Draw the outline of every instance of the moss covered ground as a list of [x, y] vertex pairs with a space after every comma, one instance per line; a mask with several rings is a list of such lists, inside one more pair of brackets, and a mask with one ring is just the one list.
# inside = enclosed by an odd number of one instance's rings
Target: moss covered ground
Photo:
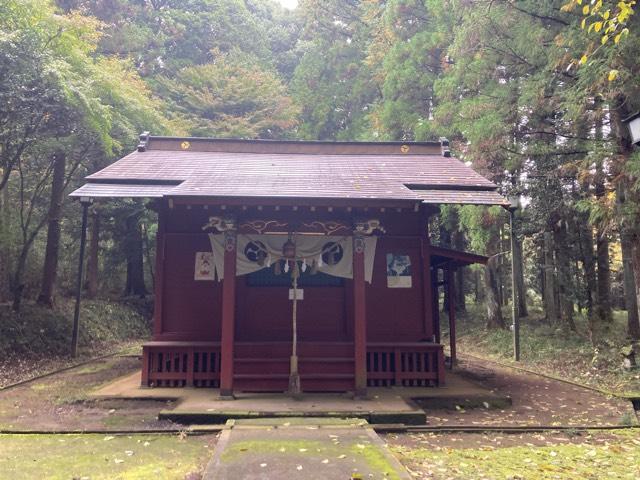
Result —
[[542, 480], [547, 479], [571, 480], [580, 479], [628, 479], [637, 480], [640, 476], [640, 430], [635, 429], [614, 433], [593, 433], [583, 440], [555, 444], [546, 441], [544, 445], [535, 445], [525, 438], [520, 445], [496, 446], [495, 442], [469, 449], [472, 443], [465, 436], [457, 436], [458, 445], [444, 438], [445, 446], [436, 445], [423, 440], [423, 446], [416, 442], [410, 444], [399, 442], [391, 445], [392, 450], [410, 470], [416, 478], [451, 479], [462, 479], [467, 480], [482, 479], [511, 480], [522, 479]]
[[170, 479], [198, 478], [212, 454], [215, 441], [215, 436], [141, 435], [0, 435], [0, 478], [13, 480], [28, 479], [66, 480], [73, 479], [109, 480]]

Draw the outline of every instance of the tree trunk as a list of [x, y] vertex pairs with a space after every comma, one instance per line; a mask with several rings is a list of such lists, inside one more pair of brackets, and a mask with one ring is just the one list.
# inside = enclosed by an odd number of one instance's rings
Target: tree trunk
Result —
[[100, 215], [96, 206], [94, 206], [91, 212], [91, 221], [89, 234], [90, 236], [88, 248], [87, 268], [86, 287], [86, 293], [87, 297], [92, 299], [96, 297], [98, 293], [99, 281], [99, 247], [100, 225]]
[[[624, 189], [625, 184], [630, 184], [638, 179], [627, 176], [624, 183], [621, 182], [620, 188], [623, 188], [623, 196], [618, 198], [619, 206], [619, 218], [620, 228], [626, 238], [622, 238], [623, 246], [623, 256], [625, 279], [625, 298], [629, 298], [626, 291], [631, 289], [631, 285], [627, 283], [627, 270], [632, 270], [635, 283], [636, 301], [635, 313], [629, 312], [629, 334], [634, 341], [640, 341], [640, 325], [638, 325], [638, 308], [640, 308], [640, 227], [638, 223], [638, 207], [640, 201], [637, 190]], [[633, 151], [633, 147], [628, 129], [623, 123], [623, 119], [629, 115], [629, 99], [622, 95], [618, 95], [611, 104], [611, 115], [612, 131], [615, 136], [620, 161], [627, 162]], [[625, 246], [629, 254], [625, 255]], [[630, 257], [630, 263], [624, 257]], [[627, 303], [627, 310], [631, 307]]]
[[9, 189], [5, 188], [0, 194], [0, 303], [6, 302], [9, 298], [10, 292], [10, 281], [9, 283], [11, 268], [10, 261], [12, 256], [10, 250], [9, 213], [8, 205], [9, 205], [8, 193]]
[[553, 249], [552, 235], [551, 232], [544, 232], [544, 264], [543, 268], [544, 276], [544, 287], [543, 301], [545, 310], [546, 320], [550, 323], [557, 323], [558, 317], [556, 298], [556, 285], [554, 268]]
[[[451, 232], [447, 229], [444, 223], [444, 219], [440, 218], [440, 224], [439, 229], [440, 245], [441, 245], [447, 248], [452, 248], [452, 236]], [[449, 296], [448, 289], [444, 287], [443, 291], [442, 312], [447, 314], [449, 310]]]
[[487, 311], [486, 329], [491, 329], [500, 328], [504, 329], [505, 325], [501, 310], [501, 306], [499, 302], [498, 291], [499, 281], [497, 267], [497, 261], [495, 255], [489, 259], [484, 269], [485, 291], [485, 303]]
[[558, 280], [560, 307], [560, 315], [564, 326], [572, 331], [576, 331], [576, 326], [574, 320], [574, 304], [570, 294], [574, 287], [571, 280], [571, 256], [567, 239], [567, 224], [563, 221], [561, 225], [555, 232], [555, 240], [558, 276]]
[[[457, 312], [462, 312], [466, 311], [465, 286], [465, 272], [468, 270], [464, 267], [458, 267], [455, 272], [455, 307]], [[465, 247], [464, 236], [462, 232], [456, 231], [453, 236], [453, 241], [456, 249], [460, 250], [464, 250]]]
[[[601, 327], [607, 329], [612, 321], [612, 313], [610, 296], [611, 288], [611, 280], [609, 250], [609, 238], [601, 221], [596, 226], [596, 253], [597, 275], [597, 307], [595, 310], [595, 315]], [[605, 185], [606, 176], [604, 170], [603, 160], [599, 159], [596, 163], [595, 167], [594, 184], [594, 194], [597, 202], [602, 202], [606, 194]], [[602, 112], [600, 108], [601, 102], [598, 100], [595, 101], [595, 109], [600, 113], [596, 115], [596, 119], [594, 127], [595, 133], [595, 139], [600, 142], [603, 138], [603, 125]]]
[[601, 327], [608, 328], [612, 320], [612, 315], [610, 295], [611, 287], [610, 261], [609, 250], [609, 240], [607, 235], [602, 228], [598, 228], [596, 234], [596, 254], [597, 276], [597, 301], [595, 307], [595, 316]]
[[22, 298], [25, 286], [23, 282], [23, 275], [30, 246], [24, 245], [18, 259], [13, 277], [13, 300], [12, 307], [13, 311], [18, 312], [20, 311]]
[[143, 243], [138, 215], [133, 213], [126, 218], [127, 241], [126, 242], [127, 273], [126, 278], [125, 296], [132, 295], [143, 297], [148, 293], [145, 285], [144, 278]]
[[457, 312], [466, 312], [465, 286], [465, 267], [458, 267], [455, 273], [455, 285], [456, 293], [455, 297], [456, 309]]
[[526, 291], [524, 281], [524, 279], [522, 249], [522, 242], [516, 237], [514, 244], [513, 258], [515, 269], [515, 281], [517, 297], [516, 313], [520, 318], [528, 316], [528, 313], [526, 301]]
[[621, 235], [621, 246], [623, 262], [624, 290], [625, 306], [628, 316], [628, 333], [629, 337], [636, 341], [640, 340], [640, 324], [638, 306], [638, 299], [636, 296], [636, 281], [634, 277], [633, 258], [633, 237], [626, 232]]
[[61, 216], [64, 197], [65, 178], [66, 168], [66, 155], [64, 151], [59, 150], [54, 153], [53, 162], [53, 172], [50, 205], [48, 215], [48, 227], [41, 290], [37, 302], [52, 309], [55, 303], [55, 288], [57, 276], [61, 231]]

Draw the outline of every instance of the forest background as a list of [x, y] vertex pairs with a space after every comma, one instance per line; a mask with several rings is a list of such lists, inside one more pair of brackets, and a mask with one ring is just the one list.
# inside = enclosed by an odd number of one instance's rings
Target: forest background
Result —
[[[269, 0], [0, 0], [0, 328], [2, 349], [17, 352], [45, 347], [57, 327], [38, 323], [44, 312], [62, 312], [52, 319], [68, 318], [68, 301], [73, 293], [80, 234], [80, 208], [66, 196], [84, 177], [134, 149], [138, 133], [248, 138], [324, 140], [435, 140], [444, 135], [451, 141], [454, 154], [499, 185], [503, 195], [520, 198], [521, 207], [515, 215], [517, 313], [524, 325], [525, 357], [563, 351], [585, 359], [580, 376], [594, 376], [593, 370], [633, 368], [640, 338], [638, 315], [640, 288], [640, 152], [632, 146], [623, 120], [640, 108], [640, 31], [632, 2], [565, 0], [303, 0], [291, 11]], [[457, 295], [456, 306], [469, 323], [461, 329], [471, 351], [484, 343], [493, 353], [506, 355], [508, 348], [508, 308], [510, 298], [509, 217], [502, 208], [445, 206], [433, 221], [432, 243], [491, 255], [488, 270], [460, 270], [455, 281], [467, 295]], [[141, 202], [121, 201], [92, 205], [84, 296], [113, 305], [132, 297], [147, 298], [153, 282], [155, 217]]]

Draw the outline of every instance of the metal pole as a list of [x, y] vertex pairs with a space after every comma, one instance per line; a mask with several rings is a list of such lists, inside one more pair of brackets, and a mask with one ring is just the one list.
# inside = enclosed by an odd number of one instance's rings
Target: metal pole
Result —
[[514, 252], [515, 251], [516, 237], [514, 229], [515, 208], [509, 208], [511, 246], [511, 276], [512, 298], [512, 317], [513, 341], [514, 361], [520, 361], [520, 331], [519, 318], [517, 314], [517, 301], [516, 278], [516, 272]]
[[82, 220], [80, 246], [78, 269], [77, 275], [76, 294], [74, 314], [71, 347], [71, 355], [73, 358], [77, 357], [79, 330], [79, 320], [81, 297], [82, 282], [84, 262], [84, 256], [86, 244], [86, 234], [89, 202], [81, 198], [82, 212]]

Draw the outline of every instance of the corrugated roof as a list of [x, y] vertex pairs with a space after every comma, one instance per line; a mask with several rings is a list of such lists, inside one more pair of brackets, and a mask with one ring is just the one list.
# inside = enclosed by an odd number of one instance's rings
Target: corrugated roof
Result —
[[[287, 151], [295, 153], [272, 153], [278, 150], [278, 142], [261, 143], [247, 142], [245, 152], [242, 141], [225, 142], [199, 139], [173, 139], [165, 137], [148, 137], [145, 144], [136, 151], [87, 178], [88, 184], [75, 192], [71, 196], [115, 196], [143, 196], [200, 197], [247, 197], [373, 199], [423, 201], [430, 203], [462, 203], [503, 204], [503, 199], [495, 191], [497, 186], [455, 158], [441, 154], [415, 152], [435, 152], [438, 144], [427, 143], [387, 144], [376, 154], [375, 143], [353, 143], [343, 144], [304, 142], [282, 142]], [[233, 152], [219, 150], [233, 147]], [[174, 185], [156, 185], [170, 182]], [[154, 183], [143, 188], [139, 185]]]

